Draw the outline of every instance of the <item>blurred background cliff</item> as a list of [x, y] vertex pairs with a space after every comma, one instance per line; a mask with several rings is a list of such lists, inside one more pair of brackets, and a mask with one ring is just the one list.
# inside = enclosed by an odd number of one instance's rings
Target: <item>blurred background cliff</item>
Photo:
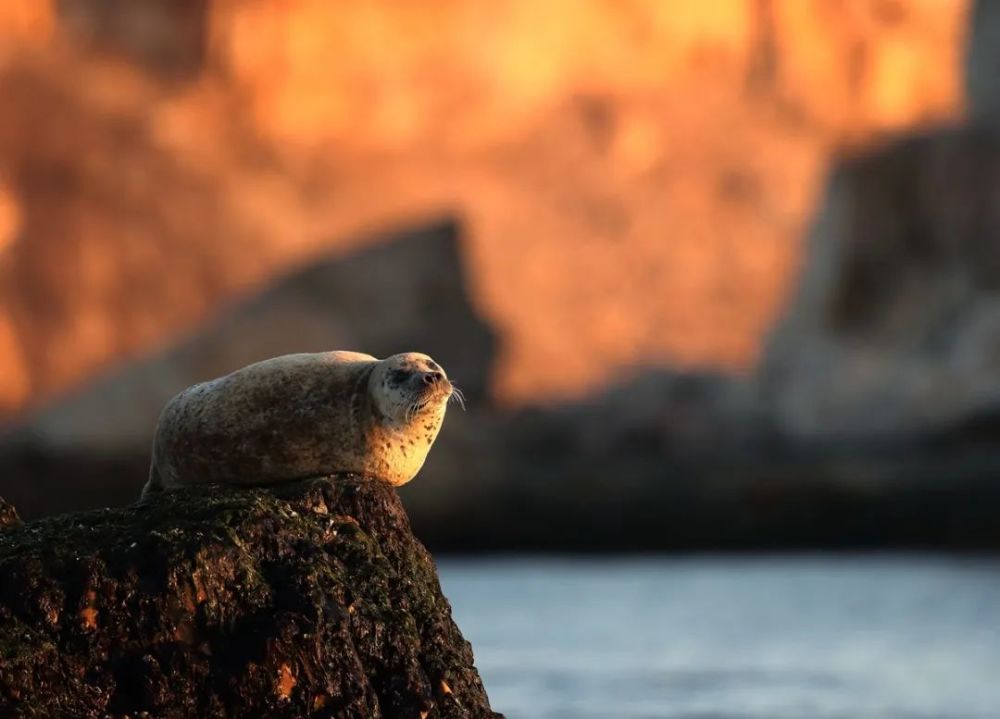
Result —
[[598, 550], [745, 547], [998, 547], [1000, 512], [1000, 15], [997, 3], [929, 0], [801, 0], [406, 2], [297, 0], [0, 0], [0, 415], [0, 493], [28, 516], [132, 501], [143, 483], [153, 426], [164, 401], [184, 387], [276, 353], [348, 348], [384, 355], [416, 348], [434, 355], [471, 397], [469, 412], [451, 417], [422, 475], [404, 494], [419, 534], [437, 548]]

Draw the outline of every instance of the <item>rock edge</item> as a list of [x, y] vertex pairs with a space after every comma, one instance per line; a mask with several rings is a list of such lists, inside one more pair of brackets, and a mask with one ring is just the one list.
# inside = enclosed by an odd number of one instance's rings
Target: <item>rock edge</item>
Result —
[[59, 516], [0, 531], [0, 715], [22, 717], [243, 717], [495, 717], [474, 664], [472, 650], [453, 621], [430, 555], [414, 536], [396, 491], [382, 481], [346, 474], [256, 490], [208, 486], [167, 493], [144, 505]]

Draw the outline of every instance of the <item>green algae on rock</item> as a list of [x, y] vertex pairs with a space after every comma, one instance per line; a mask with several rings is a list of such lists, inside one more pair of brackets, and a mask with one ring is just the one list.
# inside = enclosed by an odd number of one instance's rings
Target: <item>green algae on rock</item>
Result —
[[141, 506], [59, 516], [0, 531], [0, 717], [358, 717], [495, 718], [473, 661], [472, 651], [452, 619], [430, 555], [414, 536], [395, 490], [382, 481], [347, 475], [253, 490], [207, 486], [168, 492]]

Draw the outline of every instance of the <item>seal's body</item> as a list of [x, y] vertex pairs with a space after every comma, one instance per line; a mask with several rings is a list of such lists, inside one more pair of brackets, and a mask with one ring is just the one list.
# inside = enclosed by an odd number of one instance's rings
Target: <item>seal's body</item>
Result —
[[149, 480], [142, 494], [193, 484], [213, 483], [260, 485], [342, 472], [374, 475], [399, 486], [411, 480], [420, 469], [441, 426], [449, 398], [456, 392], [442, 369], [426, 355], [415, 353], [398, 354], [383, 360], [354, 351], [287, 355], [252, 364], [223, 377], [190, 387], [173, 398], [164, 408], [155, 433]]

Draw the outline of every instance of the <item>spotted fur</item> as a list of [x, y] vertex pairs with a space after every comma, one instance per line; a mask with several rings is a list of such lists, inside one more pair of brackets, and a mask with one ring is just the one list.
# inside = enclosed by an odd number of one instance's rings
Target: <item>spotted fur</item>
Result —
[[260, 362], [181, 392], [168, 403], [160, 417], [154, 441], [149, 481], [142, 494], [189, 484], [216, 483], [248, 485], [273, 483], [340, 472], [353, 472], [375, 475], [399, 486], [411, 480], [421, 468], [441, 426], [449, 399], [458, 393], [441, 367], [426, 355], [408, 352], [381, 360], [357, 352], [330, 352], [326, 353], [287, 355]]

